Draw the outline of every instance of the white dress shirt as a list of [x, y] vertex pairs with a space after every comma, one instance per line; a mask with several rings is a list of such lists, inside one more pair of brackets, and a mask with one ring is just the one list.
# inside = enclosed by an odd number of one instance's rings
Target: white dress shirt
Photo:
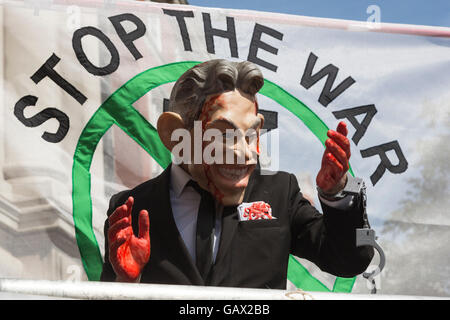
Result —
[[[191, 176], [187, 173], [178, 165], [172, 164], [171, 168], [170, 191], [170, 198], [173, 215], [176, 225], [188, 251], [190, 253], [195, 265], [196, 257], [196, 228], [198, 211], [201, 199], [201, 195], [192, 187], [186, 184], [191, 180]], [[219, 245], [219, 241], [221, 232], [221, 220], [222, 206], [216, 202], [216, 215], [215, 232], [213, 242], [213, 261], [215, 261]]]

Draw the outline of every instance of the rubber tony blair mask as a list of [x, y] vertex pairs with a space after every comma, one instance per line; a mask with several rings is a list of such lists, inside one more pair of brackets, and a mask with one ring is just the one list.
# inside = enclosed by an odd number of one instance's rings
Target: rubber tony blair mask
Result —
[[212, 60], [196, 66], [185, 72], [175, 84], [172, 90], [168, 112], [164, 112], [158, 119], [157, 130], [164, 145], [171, 151], [173, 161], [178, 164], [204, 189], [210, 192], [216, 200], [225, 205], [236, 205], [241, 203], [251, 174], [256, 166], [259, 149], [259, 134], [264, 122], [264, 117], [258, 113], [258, 106], [255, 95], [262, 86], [263, 78], [259, 69], [253, 64], [249, 62], [231, 62], [224, 60]]

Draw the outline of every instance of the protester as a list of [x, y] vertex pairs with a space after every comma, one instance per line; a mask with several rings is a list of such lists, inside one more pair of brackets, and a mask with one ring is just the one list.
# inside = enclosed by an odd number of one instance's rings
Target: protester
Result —
[[105, 226], [105, 257], [101, 281], [112, 281], [267, 288], [286, 288], [288, 259], [290, 254], [310, 260], [326, 272], [342, 277], [352, 277], [365, 271], [373, 256], [373, 249], [367, 246], [355, 247], [355, 229], [363, 226], [363, 213], [358, 196], [341, 194], [348, 180], [349, 159], [351, 154], [346, 125], [341, 121], [335, 131], [330, 130], [316, 180], [323, 213], [318, 212], [302, 194], [294, 175], [284, 172], [263, 172], [258, 168], [259, 142], [260, 131], [264, 123], [264, 117], [258, 112], [257, 93], [263, 85], [263, 76], [257, 66], [249, 62], [231, 62], [224, 60], [211, 60], [193, 67], [182, 75], [175, 84], [171, 93], [169, 110], [159, 117], [157, 127], [162, 143], [172, 152], [173, 162], [158, 176], [132, 189], [121, 192], [112, 197]]

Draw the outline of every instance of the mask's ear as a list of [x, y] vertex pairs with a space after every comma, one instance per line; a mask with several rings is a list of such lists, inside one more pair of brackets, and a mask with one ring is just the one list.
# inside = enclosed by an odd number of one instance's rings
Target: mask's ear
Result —
[[264, 125], [264, 121], [265, 119], [263, 114], [259, 113], [258, 112], [257, 117], [260, 118], [261, 122], [259, 128], [260, 129], [262, 129]]
[[263, 115], [260, 113], [258, 113], [257, 116], [261, 120], [260, 125], [258, 130], [258, 134], [257, 149], [257, 153], [259, 156], [261, 151], [260, 146], [260, 141], [259, 137], [261, 134], [261, 129], [263, 128], [264, 124], [264, 119], [265, 121], [264, 115]]
[[184, 122], [180, 115], [176, 113], [170, 112], [165, 112], [158, 118], [157, 125], [157, 130], [160, 138], [166, 148], [172, 152], [173, 147], [180, 141], [172, 141], [171, 137], [174, 130], [179, 129], [184, 129]]

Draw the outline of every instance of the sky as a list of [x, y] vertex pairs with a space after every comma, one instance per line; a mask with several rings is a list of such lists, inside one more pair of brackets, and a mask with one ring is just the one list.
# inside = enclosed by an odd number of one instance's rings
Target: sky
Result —
[[368, 6], [375, 5], [379, 7], [380, 17], [380, 22], [409, 24], [450, 27], [450, 0], [339, 0], [262, 0], [187, 0], [190, 5], [198, 6], [252, 10], [292, 14], [297, 15], [352, 20], [365, 21], [375, 12], [371, 11], [367, 12]]

